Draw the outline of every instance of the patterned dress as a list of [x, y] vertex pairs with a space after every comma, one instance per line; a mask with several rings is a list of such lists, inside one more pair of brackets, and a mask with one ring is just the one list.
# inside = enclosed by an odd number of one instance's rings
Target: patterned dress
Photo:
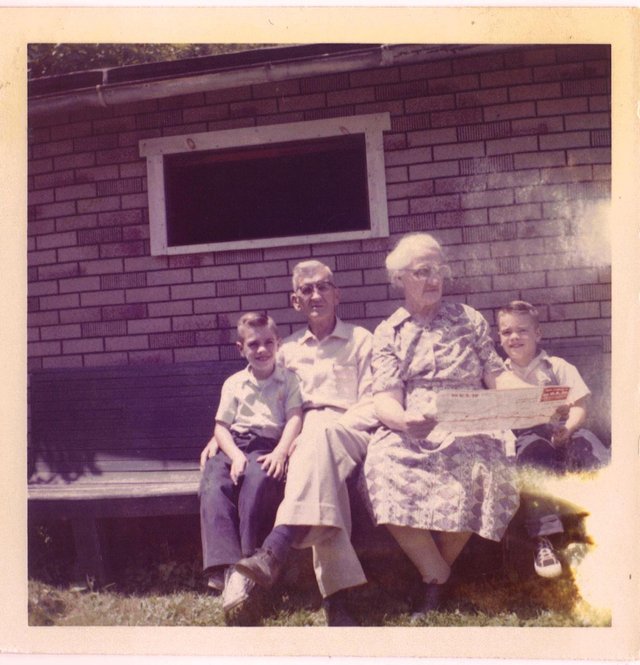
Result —
[[[500, 432], [453, 434], [436, 427], [426, 440], [413, 440], [405, 434], [393, 431], [383, 426], [373, 436], [369, 444], [364, 470], [371, 512], [377, 524], [393, 524], [446, 532], [470, 531], [492, 540], [500, 540], [517, 509], [519, 501], [514, 462], [504, 454], [504, 441]], [[407, 409], [418, 411], [431, 392], [446, 389], [480, 389], [484, 372], [500, 372], [504, 366], [493, 345], [486, 320], [479, 312], [464, 304], [443, 302], [435, 318], [426, 327], [416, 322], [405, 308], [400, 308], [374, 331], [373, 363], [373, 393], [396, 389], [403, 389]]]

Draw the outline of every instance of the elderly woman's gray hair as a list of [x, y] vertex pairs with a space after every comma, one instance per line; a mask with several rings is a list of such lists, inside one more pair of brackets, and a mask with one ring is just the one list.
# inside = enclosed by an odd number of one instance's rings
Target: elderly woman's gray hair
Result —
[[[389, 277], [392, 284], [398, 284], [400, 273], [408, 267], [415, 259], [419, 259], [431, 254], [435, 251], [439, 256], [440, 263], [445, 264], [445, 258], [441, 245], [432, 235], [422, 232], [406, 234], [399, 240], [394, 248], [387, 256], [385, 262]], [[450, 276], [450, 269], [445, 274], [445, 276]]]

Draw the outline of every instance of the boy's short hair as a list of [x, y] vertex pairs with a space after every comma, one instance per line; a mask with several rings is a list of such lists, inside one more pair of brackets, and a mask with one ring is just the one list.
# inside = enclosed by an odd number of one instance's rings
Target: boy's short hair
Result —
[[498, 322], [501, 315], [506, 314], [525, 314], [531, 317], [531, 318], [536, 325], [539, 325], [539, 311], [529, 302], [521, 300], [514, 300], [498, 310]]
[[237, 323], [237, 329], [238, 341], [243, 342], [244, 338], [243, 331], [247, 328], [257, 328], [268, 327], [278, 338], [278, 333], [277, 326], [273, 318], [263, 312], [247, 312], [240, 317]]
[[327, 272], [329, 281], [333, 281], [333, 273], [330, 267], [318, 260], [311, 259], [309, 260], [302, 261], [295, 265], [292, 272], [292, 285], [294, 293], [297, 290], [299, 283], [304, 277], [321, 270]]

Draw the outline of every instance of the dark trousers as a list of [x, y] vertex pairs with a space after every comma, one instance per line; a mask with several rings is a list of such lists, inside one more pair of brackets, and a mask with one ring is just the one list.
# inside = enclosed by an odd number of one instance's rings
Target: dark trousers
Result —
[[[560, 475], [570, 472], [594, 470], [609, 463], [610, 452], [591, 431], [581, 429], [577, 430], [566, 444], [556, 447], [551, 442], [553, 431], [549, 425], [542, 425], [531, 429], [516, 431], [517, 438], [516, 449], [518, 467], [544, 470]], [[552, 496], [522, 496], [521, 501], [528, 535], [532, 538], [562, 533], [564, 529], [560, 516], [560, 509], [558, 503]]]
[[235, 443], [249, 459], [244, 474], [234, 487], [230, 477], [231, 460], [221, 451], [207, 460], [200, 483], [200, 520], [204, 570], [218, 566], [234, 564], [240, 559], [253, 554], [273, 527], [277, 510], [283, 496], [284, 482], [276, 480], [266, 474], [256, 460], [259, 456], [271, 452], [276, 445], [276, 441], [251, 434], [244, 436], [234, 435]]

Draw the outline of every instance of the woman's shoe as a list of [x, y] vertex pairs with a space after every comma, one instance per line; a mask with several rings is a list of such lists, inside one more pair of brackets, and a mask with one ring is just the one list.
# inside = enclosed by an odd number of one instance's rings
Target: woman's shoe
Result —
[[424, 583], [421, 597], [411, 617], [411, 621], [418, 621], [424, 618], [430, 612], [439, 610], [444, 599], [447, 583], [442, 584], [428, 583]]

